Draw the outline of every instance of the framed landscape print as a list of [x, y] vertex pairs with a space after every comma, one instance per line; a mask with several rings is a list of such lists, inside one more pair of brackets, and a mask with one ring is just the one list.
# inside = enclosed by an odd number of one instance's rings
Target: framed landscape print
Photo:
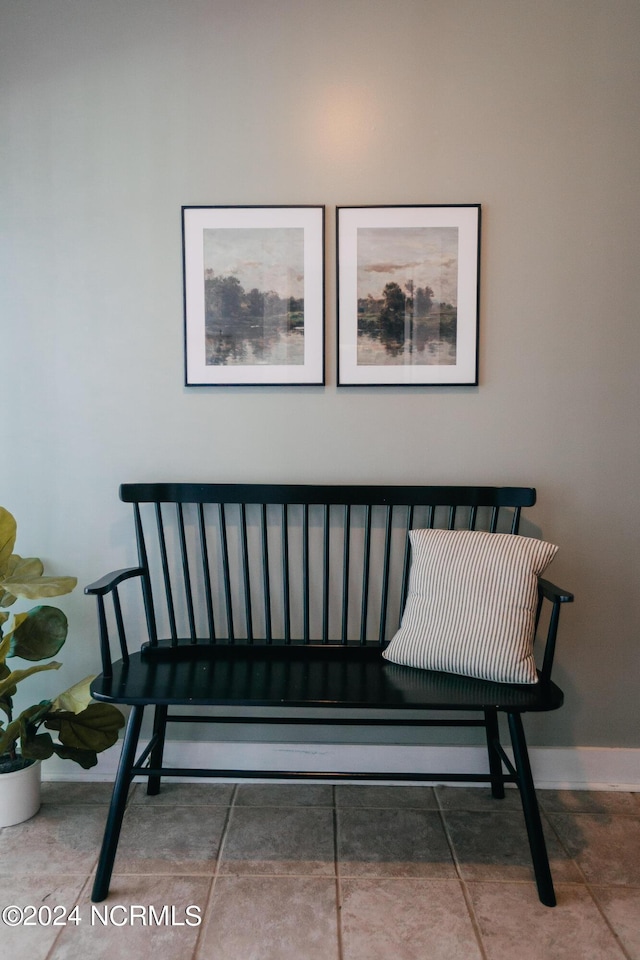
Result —
[[338, 385], [456, 385], [477, 383], [480, 216], [480, 204], [358, 207], [338, 207], [337, 214], [338, 301]]
[[186, 206], [182, 208], [185, 332], [185, 385], [209, 385], [324, 384], [324, 206]]

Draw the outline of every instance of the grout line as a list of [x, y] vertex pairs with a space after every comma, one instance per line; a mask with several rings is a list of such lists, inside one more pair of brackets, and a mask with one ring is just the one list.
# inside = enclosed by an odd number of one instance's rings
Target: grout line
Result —
[[337, 952], [338, 960], [343, 960], [344, 955], [343, 944], [342, 917], [342, 892], [340, 879], [337, 875], [335, 879], [336, 895], [336, 930]]
[[215, 869], [213, 875], [213, 880], [215, 881], [220, 873], [220, 869], [223, 857], [224, 848], [226, 843], [233, 812], [233, 807], [228, 805], [223, 829], [221, 834]]
[[[584, 885], [606, 925], [614, 937], [626, 960], [634, 960], [634, 958], [627, 950], [623, 944], [621, 939], [603, 909], [597, 896], [591, 886], [597, 886], [597, 884], [593, 885], [587, 881]], [[602, 886], [607, 886], [611, 889], [611, 885], [602, 884]], [[629, 889], [624, 887], [620, 887], [620, 889]]]
[[212, 900], [216, 877], [214, 874], [210, 880], [208, 889], [201, 923], [191, 956], [192, 960], [197, 960], [199, 950], [209, 924], [212, 913]]
[[[80, 903], [86, 889], [90, 901], [90, 894], [93, 881], [93, 871], [86, 875], [84, 881], [81, 885], [76, 898], [76, 904]], [[59, 941], [67, 927], [63, 925], [53, 941], [43, 960], [55, 960], [57, 946]]]
[[213, 897], [216, 884], [220, 871], [223, 853], [224, 848], [232, 816], [233, 802], [235, 798], [235, 788], [230, 802], [227, 806], [227, 812], [220, 840], [216, 861], [215, 868], [210, 880], [209, 887], [204, 909], [202, 921], [194, 946], [192, 954], [192, 960], [197, 960], [201, 946], [204, 940], [206, 932], [213, 916]]
[[450, 853], [451, 859], [455, 869], [458, 880], [462, 882], [463, 878], [460, 863], [458, 859], [450, 832], [439, 797], [436, 795], [436, 801], [438, 805], [438, 809], [437, 810]]
[[474, 932], [482, 960], [488, 960], [488, 955], [483, 940], [478, 919], [473, 904], [466, 882], [461, 879], [458, 880]]
[[336, 786], [332, 784], [332, 794], [333, 806], [332, 810], [334, 853], [335, 886], [336, 896], [336, 902], [335, 906], [336, 918], [336, 926], [337, 948], [338, 960], [343, 960], [344, 954], [344, 949], [342, 923], [342, 894], [341, 877], [339, 867], [338, 832], [338, 816]]

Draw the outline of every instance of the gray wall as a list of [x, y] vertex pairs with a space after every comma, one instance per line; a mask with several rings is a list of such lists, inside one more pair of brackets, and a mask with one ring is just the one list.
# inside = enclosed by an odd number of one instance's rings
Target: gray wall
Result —
[[[0, 501], [20, 519], [20, 553], [43, 555], [52, 572], [76, 573], [82, 584], [133, 559], [128, 510], [116, 500], [119, 481], [153, 479], [524, 483], [540, 491], [532, 522], [561, 549], [550, 573], [578, 599], [565, 613], [557, 674], [568, 695], [564, 713], [531, 724], [533, 744], [638, 746], [638, 622], [639, 340], [640, 130], [638, 123], [640, 8], [636, 0], [313, 0], [0, 0], [2, 424], [3, 462]], [[341, 388], [335, 386], [335, 205], [482, 202], [480, 385], [476, 388]], [[323, 388], [183, 388], [180, 206], [218, 203], [327, 204], [327, 386]], [[79, 590], [63, 602], [72, 622], [60, 686], [97, 669], [94, 606]], [[33, 680], [43, 696], [52, 690], [47, 676]]]

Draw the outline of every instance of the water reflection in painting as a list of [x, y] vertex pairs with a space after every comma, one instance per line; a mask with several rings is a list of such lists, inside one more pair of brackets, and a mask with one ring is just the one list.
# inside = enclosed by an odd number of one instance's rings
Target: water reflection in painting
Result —
[[204, 229], [205, 352], [207, 365], [304, 365], [304, 229], [295, 227], [253, 228], [231, 228]]
[[456, 365], [457, 351], [458, 227], [421, 227], [375, 228], [358, 228], [358, 296], [357, 365]]

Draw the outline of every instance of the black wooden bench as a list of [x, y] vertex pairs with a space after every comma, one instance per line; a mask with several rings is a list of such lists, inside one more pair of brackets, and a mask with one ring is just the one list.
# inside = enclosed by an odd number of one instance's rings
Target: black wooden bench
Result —
[[[123, 484], [120, 499], [133, 505], [139, 566], [114, 572], [87, 587], [85, 592], [97, 597], [103, 671], [91, 687], [96, 700], [131, 706], [93, 890], [94, 902], [107, 897], [129, 787], [135, 776], [147, 777], [147, 793], [158, 794], [162, 777], [287, 778], [487, 782], [495, 799], [503, 798], [505, 782], [515, 782], [520, 791], [539, 896], [542, 902], [553, 907], [555, 896], [522, 724], [522, 713], [554, 710], [563, 704], [563, 692], [550, 680], [560, 607], [574, 597], [540, 578], [536, 625], [544, 636], [538, 682], [529, 685], [502, 683], [388, 663], [381, 654], [398, 627], [406, 597], [410, 564], [409, 529], [465, 529], [518, 534], [522, 508], [535, 503], [535, 490], [529, 488], [206, 484]], [[487, 773], [362, 773], [169, 768], [162, 765], [167, 722], [256, 722], [256, 711], [263, 723], [289, 723], [484, 727], [488, 751]], [[125, 612], [120, 593], [133, 577], [139, 582], [145, 613], [137, 618]], [[147, 746], [136, 759], [144, 708], [153, 707], [153, 734]], [[507, 714], [513, 760], [500, 745], [498, 714]], [[145, 634], [130, 652], [127, 635]], [[112, 662], [111, 646], [117, 647], [119, 660]]]

